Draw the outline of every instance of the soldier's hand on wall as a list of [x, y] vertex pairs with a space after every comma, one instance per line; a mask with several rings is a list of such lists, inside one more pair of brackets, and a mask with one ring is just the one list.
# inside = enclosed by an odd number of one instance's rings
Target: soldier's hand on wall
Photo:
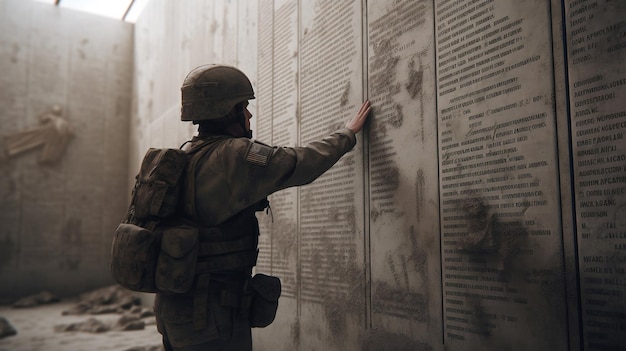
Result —
[[346, 128], [351, 129], [354, 133], [358, 133], [362, 129], [364, 124], [366, 121], [371, 110], [371, 108], [369, 100], [366, 100], [363, 104], [360, 109], [352, 119], [346, 123]]

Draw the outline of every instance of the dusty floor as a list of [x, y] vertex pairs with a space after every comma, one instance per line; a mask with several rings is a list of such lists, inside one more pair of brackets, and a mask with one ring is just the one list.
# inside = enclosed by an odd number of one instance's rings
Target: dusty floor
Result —
[[154, 324], [146, 325], [145, 330], [131, 331], [110, 331], [102, 333], [72, 332], [55, 332], [54, 325], [82, 322], [90, 318], [95, 318], [105, 322], [110, 321], [115, 321], [121, 316], [117, 314], [91, 315], [62, 315], [63, 311], [75, 305], [77, 301], [65, 300], [61, 302], [29, 308], [14, 308], [10, 306], [0, 306], [0, 316], [5, 317], [17, 331], [17, 335], [6, 337], [0, 340], [0, 351], [104, 351], [149, 350], [161, 344], [161, 338]]

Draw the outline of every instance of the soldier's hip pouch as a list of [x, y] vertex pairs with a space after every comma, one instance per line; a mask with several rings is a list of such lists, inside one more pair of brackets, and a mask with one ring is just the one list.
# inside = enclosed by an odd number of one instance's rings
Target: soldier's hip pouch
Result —
[[275, 318], [277, 311], [279, 298], [281, 294], [281, 283], [279, 278], [262, 274], [256, 274], [251, 278], [250, 285], [250, 292], [251, 296], [249, 317], [250, 327], [265, 327], [271, 324]]
[[198, 230], [195, 226], [182, 225], [178, 225], [164, 228], [161, 243], [161, 250], [158, 258], [155, 277], [155, 282], [158, 289], [163, 292], [168, 293], [186, 293], [192, 288], [196, 272], [196, 268], [198, 253]]

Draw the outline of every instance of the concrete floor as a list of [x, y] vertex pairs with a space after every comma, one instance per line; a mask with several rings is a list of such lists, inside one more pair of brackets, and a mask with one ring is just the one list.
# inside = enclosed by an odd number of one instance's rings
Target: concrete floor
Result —
[[72, 332], [55, 332], [54, 327], [58, 325], [82, 322], [91, 318], [95, 318], [104, 322], [114, 322], [121, 317], [117, 314], [93, 315], [62, 315], [62, 311], [70, 309], [78, 301], [64, 300], [62, 302], [30, 308], [14, 308], [10, 306], [0, 306], [0, 316], [6, 318], [17, 331], [17, 335], [7, 337], [0, 340], [0, 351], [105, 351], [125, 351], [130, 349], [134, 351], [153, 350], [157, 349], [161, 342], [161, 335], [157, 332], [155, 323], [147, 324], [144, 330], [130, 331], [110, 331], [102, 333]]

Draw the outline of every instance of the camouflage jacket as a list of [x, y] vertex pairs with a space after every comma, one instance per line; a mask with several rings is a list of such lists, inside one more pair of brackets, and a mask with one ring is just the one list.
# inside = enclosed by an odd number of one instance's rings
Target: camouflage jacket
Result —
[[356, 143], [355, 134], [349, 129], [343, 128], [322, 139], [301, 147], [285, 147], [269, 146], [249, 139], [215, 135], [194, 137], [190, 147], [197, 143], [206, 143], [198, 153], [199, 160], [195, 165], [195, 181], [194, 185], [196, 217], [200, 224], [208, 227], [217, 225], [250, 206], [264, 199], [269, 195], [279, 190], [311, 183], [336, 163], [343, 155], [351, 150]]

